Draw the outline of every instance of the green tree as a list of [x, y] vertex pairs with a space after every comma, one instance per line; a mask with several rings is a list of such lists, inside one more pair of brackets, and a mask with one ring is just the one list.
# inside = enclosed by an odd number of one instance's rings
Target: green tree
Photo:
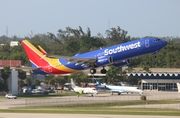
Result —
[[68, 82], [67, 79], [63, 78], [65, 77], [59, 76], [54, 78], [57, 84], [62, 85], [63, 85]]
[[38, 86], [40, 85], [40, 81], [36, 79], [35, 81], [34, 79], [34, 83], [37, 87]]
[[115, 82], [119, 75], [118, 76], [119, 72], [119, 68], [114, 66], [115, 65], [111, 65], [109, 69], [106, 74], [106, 79], [107, 77], [106, 84], [107, 82], [114, 83]]
[[1, 76], [4, 80], [4, 82], [7, 82], [7, 78], [8, 79], [11, 72], [10, 67], [9, 66], [5, 66], [1, 71]]
[[29, 87], [31, 83], [31, 79], [30, 78], [26, 78], [25, 81], [25, 82]]
[[70, 83], [70, 79], [73, 78], [74, 82], [78, 84], [79, 86], [81, 83], [82, 82], [86, 83], [90, 81], [91, 80], [86, 78], [88, 78], [87, 74], [86, 74], [82, 72], [79, 72], [71, 74], [68, 78], [68, 79]]
[[21, 89], [24, 85], [24, 81], [20, 79], [18, 81], [18, 87], [20, 91]]
[[8, 87], [6, 83], [5, 85], [5, 83], [1, 81], [0, 84], [0, 91], [8, 91]]
[[120, 26], [116, 27], [118, 28], [111, 28], [110, 30], [106, 30], [107, 37], [108, 39], [108, 43], [109, 45], [113, 45], [118, 43], [122, 43], [126, 42], [130, 40], [130, 36], [127, 36], [127, 34], [128, 32], [120, 28]]
[[80, 52], [82, 53], [90, 51], [97, 49], [101, 47], [104, 47], [105, 41], [104, 43], [101, 39], [92, 37], [89, 37], [85, 36], [87, 37], [82, 37], [81, 39], [80, 48], [81, 46]]
[[26, 72], [20, 69], [19, 71], [18, 69], [18, 77], [22, 80], [24, 80], [26, 77]]
[[51, 78], [50, 80], [49, 78], [48, 84], [51, 85], [55, 85], [56, 81], [55, 78]]
[[67, 42], [65, 46], [66, 46], [66, 50], [68, 54], [69, 55], [73, 55], [77, 53], [79, 51], [80, 47], [79, 44], [80, 46], [79, 41], [75, 40], [69, 40], [71, 41]]
[[43, 82], [46, 84], [48, 84], [50, 79], [49, 78], [45, 78]]
[[24, 81], [23, 81], [26, 77], [26, 72], [22, 70], [18, 70], [18, 76], [20, 80], [18, 80], [19, 91], [20, 89], [21, 91], [21, 89], [24, 85]]

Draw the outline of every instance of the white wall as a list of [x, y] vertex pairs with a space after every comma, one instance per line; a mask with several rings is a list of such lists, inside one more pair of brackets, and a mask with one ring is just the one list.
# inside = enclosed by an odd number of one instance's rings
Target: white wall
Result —
[[11, 70], [11, 73], [8, 79], [8, 85], [9, 93], [14, 94], [18, 94], [18, 72], [14, 70]]
[[178, 91], [180, 94], [180, 83], [177, 83]]
[[180, 83], [180, 80], [176, 79], [142, 79], [142, 83]]

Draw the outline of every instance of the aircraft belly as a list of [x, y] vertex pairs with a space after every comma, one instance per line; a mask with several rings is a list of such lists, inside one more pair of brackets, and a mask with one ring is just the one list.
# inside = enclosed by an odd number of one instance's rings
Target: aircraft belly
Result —
[[89, 66], [84, 65], [81, 63], [79, 64], [75, 62], [67, 62], [69, 61], [59, 59], [59, 61], [58, 59], [59, 63], [61, 63], [64, 67], [63, 68], [65, 69], [74, 70], [78, 71], [76, 70], [83, 70], [87, 68], [89, 68]]
[[[62, 64], [64, 63], [60, 63], [59, 60], [60, 59], [52, 59], [49, 64], [51, 65], [44, 67], [44, 71], [54, 74], [66, 74], [76, 72], [80, 71], [77, 69], [70, 68], [65, 65]], [[76, 67], [78, 67], [77, 65]]]
[[122, 93], [122, 91], [111, 91], [114, 93]]

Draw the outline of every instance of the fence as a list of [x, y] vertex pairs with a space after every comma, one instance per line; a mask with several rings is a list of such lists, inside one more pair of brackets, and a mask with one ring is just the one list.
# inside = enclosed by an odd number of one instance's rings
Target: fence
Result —
[[[180, 109], [180, 94], [177, 92], [162, 92], [154, 91], [156, 92], [147, 91], [142, 95], [145, 95], [147, 100], [147, 101], [143, 101], [140, 99], [141, 97], [140, 95], [133, 93], [135, 94], [128, 94], [126, 93], [119, 95], [116, 94], [112, 95], [110, 93], [100, 94], [95, 97], [91, 97], [89, 94], [78, 97], [76, 96], [56, 97], [48, 98], [29, 99], [25, 99], [25, 106], [64, 106], [68, 105], [85, 106], [94, 105], [92, 106], [100, 105], [105, 106], [108, 102], [108, 106], [114, 107], [127, 108], [141, 107], [146, 108], [165, 108], [176, 109]], [[164, 104], [158, 104], [152, 103], [154, 104], [149, 104], [148, 100], [149, 101], [153, 101], [154, 100], [174, 100], [175, 102]], [[138, 105], [137, 102], [141, 102], [141, 105]], [[142, 104], [143, 102], [143, 106]]]

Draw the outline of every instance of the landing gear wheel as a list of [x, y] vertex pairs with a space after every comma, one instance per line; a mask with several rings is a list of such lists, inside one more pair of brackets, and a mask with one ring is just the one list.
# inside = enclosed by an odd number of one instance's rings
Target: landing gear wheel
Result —
[[107, 70], [106, 72], [106, 69], [103, 68], [101, 71], [101, 74], [106, 74]]
[[93, 74], [97, 73], [96, 72], [96, 69], [92, 68], [94, 69], [90, 69], [90, 73]]

